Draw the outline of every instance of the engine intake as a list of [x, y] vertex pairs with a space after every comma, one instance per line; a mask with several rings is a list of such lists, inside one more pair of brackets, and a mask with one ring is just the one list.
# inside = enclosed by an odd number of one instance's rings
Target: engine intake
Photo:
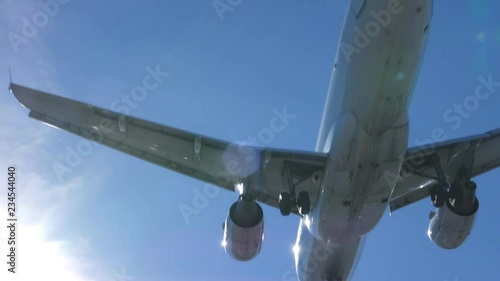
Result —
[[469, 235], [474, 223], [477, 211], [479, 207], [479, 202], [475, 195], [475, 186], [467, 187], [464, 190], [465, 201], [459, 205], [454, 204], [453, 200], [447, 199], [443, 207], [437, 208], [435, 212], [431, 213], [430, 219], [431, 219], [427, 233], [430, 239], [437, 245], [445, 249], [455, 249], [461, 245]]
[[260, 252], [263, 239], [264, 228], [263, 215], [263, 211], [260, 205], [249, 195], [242, 195], [231, 207], [228, 215], [224, 224], [224, 236], [222, 244], [226, 252], [233, 258], [239, 261], [247, 261], [255, 257]]

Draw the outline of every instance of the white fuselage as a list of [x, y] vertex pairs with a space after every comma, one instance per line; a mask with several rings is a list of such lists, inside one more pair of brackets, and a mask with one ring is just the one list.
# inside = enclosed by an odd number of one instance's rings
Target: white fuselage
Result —
[[329, 160], [322, 180], [320, 197], [311, 212], [301, 220], [295, 249], [296, 269], [300, 281], [334, 280], [347, 281], [358, 257], [364, 237], [379, 221], [387, 206], [407, 149], [408, 139], [408, 107], [420, 65], [432, 15], [432, 0], [352, 0], [349, 5], [337, 53], [317, 143], [316, 150], [329, 153]]

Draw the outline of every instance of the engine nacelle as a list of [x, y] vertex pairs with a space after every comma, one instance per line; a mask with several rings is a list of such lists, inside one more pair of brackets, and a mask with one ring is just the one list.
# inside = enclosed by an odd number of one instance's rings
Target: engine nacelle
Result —
[[435, 212], [431, 213], [431, 219], [427, 233], [430, 239], [437, 245], [445, 249], [454, 249], [461, 245], [469, 235], [474, 223], [477, 211], [479, 207], [479, 202], [475, 196], [473, 196], [468, 208], [464, 208], [463, 206], [454, 207], [448, 198], [443, 207], [437, 209]]
[[255, 257], [260, 252], [262, 243], [264, 236], [264, 230], [263, 211], [260, 205], [249, 195], [242, 195], [239, 200], [232, 205], [228, 215], [224, 224], [224, 236], [222, 244], [226, 252], [233, 258], [239, 261], [247, 261]]

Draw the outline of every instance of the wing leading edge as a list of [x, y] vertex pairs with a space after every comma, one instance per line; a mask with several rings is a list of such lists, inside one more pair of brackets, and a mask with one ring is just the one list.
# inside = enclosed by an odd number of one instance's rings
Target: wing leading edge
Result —
[[[108, 110], [80, 102], [11, 83], [10, 89], [20, 103], [30, 110], [30, 117], [152, 163], [228, 190], [235, 191], [235, 187], [244, 182], [248, 192], [261, 202], [274, 207], [278, 207], [279, 194], [286, 189], [291, 180], [296, 186], [297, 193], [303, 190], [308, 191], [311, 198], [311, 207], [315, 204], [319, 191], [322, 174], [327, 158], [326, 154], [319, 153], [262, 148], [241, 144], [231, 143], [177, 129]], [[289, 170], [290, 177], [285, 176], [285, 170]]]
[[[122, 114], [80, 102], [11, 83], [10, 89], [20, 103], [30, 110], [30, 117], [152, 163], [234, 192], [239, 183], [245, 183], [248, 192], [254, 196], [257, 200], [273, 207], [279, 207], [279, 194], [287, 189], [290, 183], [295, 184], [296, 192], [307, 191], [311, 198], [311, 207], [317, 201], [324, 168], [328, 158], [327, 154], [310, 152], [281, 150], [257, 147], [218, 140]], [[389, 203], [391, 212], [425, 198], [429, 197], [431, 188], [436, 184], [443, 181], [451, 183], [466, 170], [469, 178], [477, 176], [500, 166], [500, 129], [482, 134], [440, 143], [411, 148], [407, 152]], [[437, 156], [437, 163], [432, 161], [432, 155]], [[443, 169], [439, 174], [436, 165]], [[285, 171], [290, 171], [288, 178]], [[446, 178], [440, 178], [441, 173]]]

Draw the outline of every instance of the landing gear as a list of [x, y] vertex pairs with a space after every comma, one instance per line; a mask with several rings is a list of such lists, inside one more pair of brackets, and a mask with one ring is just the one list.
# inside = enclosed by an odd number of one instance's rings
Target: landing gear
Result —
[[430, 195], [431, 201], [434, 207], [439, 208], [444, 206], [445, 202], [448, 198], [448, 188], [449, 184], [447, 180], [446, 176], [441, 166], [439, 157], [437, 154], [433, 154], [427, 157], [427, 161], [430, 161], [437, 175], [438, 183], [432, 187], [431, 187], [430, 191]]
[[447, 195], [446, 186], [444, 186], [440, 184], [438, 184], [431, 188], [431, 200], [434, 207], [439, 208], [445, 205], [445, 201], [447, 199]]
[[471, 175], [470, 170], [465, 165], [459, 170], [457, 175], [454, 179], [454, 183], [449, 186], [448, 178], [443, 171], [438, 154], [432, 154], [427, 158], [431, 163], [435, 170], [437, 175], [438, 184], [430, 189], [430, 195], [432, 203], [436, 208], [441, 208], [448, 199], [452, 206], [461, 206], [467, 201], [474, 201], [475, 196], [476, 195], [472, 195], [474, 198], [466, 198], [468, 194], [475, 191], [477, 187], [475, 183], [469, 179]]
[[309, 194], [305, 191], [301, 191], [298, 196], [297, 199], [297, 207], [300, 214], [304, 215], [309, 213], [310, 209], [310, 199]]
[[450, 199], [450, 203], [455, 206], [456, 205], [460, 205], [463, 203], [464, 197], [463, 190], [464, 186], [460, 184], [456, 183], [455, 183], [453, 184], [452, 184], [448, 192], [448, 198]]
[[279, 205], [280, 211], [283, 216], [288, 216], [295, 207], [300, 215], [307, 215], [310, 211], [310, 197], [307, 191], [301, 191], [296, 198], [296, 201], [294, 195], [287, 192], [282, 192], [279, 197]]
[[295, 188], [295, 184], [292, 178], [289, 164], [285, 163], [284, 177], [284, 181], [289, 191], [287, 192], [282, 192], [279, 197], [279, 205], [280, 211], [283, 216], [288, 216], [294, 208], [301, 215], [307, 215], [310, 211], [310, 197], [307, 191], [301, 191], [296, 197]]
[[283, 216], [288, 216], [291, 212], [292, 206], [293, 206], [291, 197], [290, 193], [286, 192], [282, 192], [279, 197], [279, 205], [280, 211]]
[[473, 181], [469, 181], [469, 182], [465, 184], [465, 189], [468, 191], [475, 191], [477, 188], [477, 184]]

